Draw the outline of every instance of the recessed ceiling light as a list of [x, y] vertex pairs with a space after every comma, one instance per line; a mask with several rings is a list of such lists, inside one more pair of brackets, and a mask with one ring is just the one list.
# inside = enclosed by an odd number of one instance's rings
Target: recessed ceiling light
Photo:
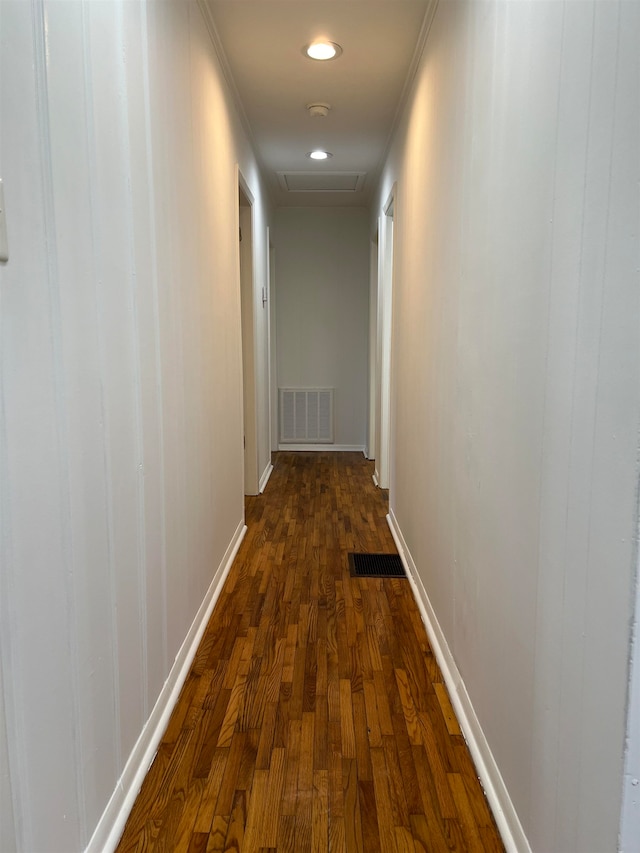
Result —
[[326, 151], [319, 149], [309, 152], [307, 156], [312, 159], [317, 160], [325, 160], [333, 156], [332, 154]]
[[341, 55], [343, 49], [337, 44], [332, 42], [319, 40], [307, 46], [303, 49], [305, 54], [311, 59], [323, 61], [334, 59]]

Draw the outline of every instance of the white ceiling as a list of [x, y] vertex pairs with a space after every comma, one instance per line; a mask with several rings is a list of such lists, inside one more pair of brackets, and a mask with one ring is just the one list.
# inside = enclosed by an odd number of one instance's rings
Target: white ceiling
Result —
[[[426, 22], [433, 0], [206, 0], [225, 70], [236, 93], [276, 205], [366, 205], [370, 199], [397, 115], [426, 35]], [[303, 46], [321, 37], [337, 43], [344, 49], [340, 57], [328, 62], [312, 61], [302, 54]], [[326, 118], [308, 116], [306, 104], [323, 101], [333, 107]], [[305, 155], [318, 146], [332, 152], [332, 159], [315, 163]], [[310, 173], [315, 192], [293, 191], [285, 188], [306, 186], [306, 173]], [[327, 189], [335, 184], [349, 189], [338, 193]]]

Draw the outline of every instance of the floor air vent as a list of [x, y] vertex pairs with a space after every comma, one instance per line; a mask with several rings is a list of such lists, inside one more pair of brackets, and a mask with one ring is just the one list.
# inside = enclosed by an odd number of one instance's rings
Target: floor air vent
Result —
[[398, 577], [407, 577], [400, 556], [395, 554], [349, 553], [350, 576], [359, 577], [379, 578]]

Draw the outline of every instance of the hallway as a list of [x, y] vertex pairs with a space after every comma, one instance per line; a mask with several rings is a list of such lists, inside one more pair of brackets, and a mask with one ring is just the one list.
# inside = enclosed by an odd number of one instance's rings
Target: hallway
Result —
[[[357, 0], [329, 3], [316, 0], [4, 0], [0, 5], [0, 648], [0, 851], [6, 853], [113, 853], [157, 750], [122, 849], [232, 848], [242, 826], [245, 848], [381, 850], [420, 849], [426, 825], [430, 848], [491, 848], [487, 813], [445, 702], [444, 682], [508, 853], [636, 853], [640, 836], [640, 510], [640, 206], [640, 0]], [[346, 572], [345, 551], [393, 548], [389, 529], [409, 568], [409, 581], [353, 581]], [[321, 62], [306, 51], [324, 40], [340, 50]], [[386, 494], [374, 491], [364, 454], [375, 462]], [[432, 740], [445, 738], [436, 760]]]
[[349, 574], [347, 552], [396, 552], [386, 521], [387, 495], [372, 485], [372, 464], [356, 453], [287, 453], [277, 454], [273, 473], [264, 495], [247, 498], [246, 517], [248, 531], [221, 594], [168, 727], [130, 817], [118, 850], [237, 851], [396, 851], [503, 850], [454, 716], [408, 581], [400, 579], [354, 579]]

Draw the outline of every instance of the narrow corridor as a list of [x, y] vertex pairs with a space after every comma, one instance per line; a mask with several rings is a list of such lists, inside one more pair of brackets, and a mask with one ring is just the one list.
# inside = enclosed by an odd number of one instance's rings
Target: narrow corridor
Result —
[[372, 486], [372, 464], [356, 453], [285, 453], [276, 454], [274, 471], [264, 494], [247, 500], [246, 519], [249, 529], [221, 594], [168, 727], [127, 824], [118, 850], [225, 851], [382, 851], [497, 851], [503, 849], [453, 712], [407, 579], [362, 579], [349, 576], [348, 551], [392, 552], [396, 550], [386, 522], [387, 494]]

